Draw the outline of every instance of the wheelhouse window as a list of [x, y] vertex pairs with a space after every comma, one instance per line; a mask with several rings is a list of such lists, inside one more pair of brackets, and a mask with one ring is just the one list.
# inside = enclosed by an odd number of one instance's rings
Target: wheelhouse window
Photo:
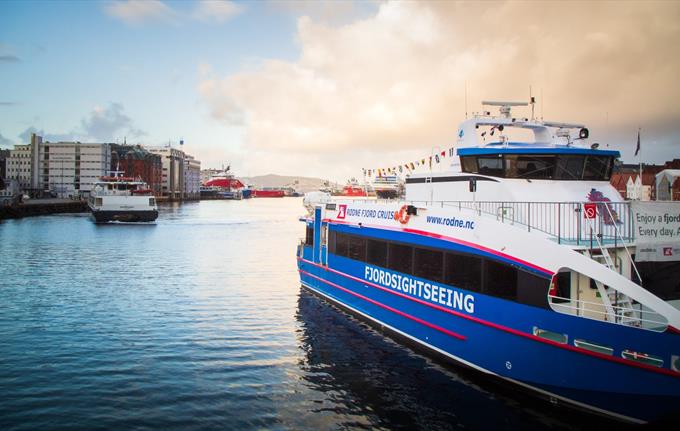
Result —
[[548, 155], [515, 155], [513, 154], [504, 156], [505, 162], [505, 176], [509, 178], [547, 179], [552, 179], [555, 169], [555, 163], [556, 157]]
[[502, 177], [504, 175], [503, 162], [503, 158], [496, 156], [490, 157], [479, 157], [477, 161], [478, 163], [478, 170], [480, 174], [494, 176]]
[[611, 162], [611, 157], [587, 156], [584, 169], [583, 180], [609, 180], [611, 168], [610, 166]]
[[461, 161], [462, 171], [468, 173], [477, 173], [490, 176], [510, 178], [539, 179], [570, 180], [608, 181], [613, 167], [613, 156], [558, 154], [505, 154], [500, 157], [496, 155], [462, 156]]

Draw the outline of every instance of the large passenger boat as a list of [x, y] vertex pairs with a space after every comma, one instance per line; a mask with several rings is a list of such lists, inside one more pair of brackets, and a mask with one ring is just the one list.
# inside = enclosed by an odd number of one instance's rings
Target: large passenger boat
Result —
[[147, 184], [141, 180], [117, 175], [101, 177], [100, 181], [95, 184], [90, 194], [88, 204], [96, 223], [115, 221], [124, 222], [153, 222], [158, 216], [158, 212], [155, 198]]
[[[317, 195], [307, 197], [306, 233], [297, 250], [299, 274], [303, 287], [435, 355], [526, 388], [547, 399], [628, 421], [644, 423], [680, 413], [680, 312], [678, 308], [680, 261], [637, 262], [634, 254], [647, 252], [638, 244], [641, 220], [630, 202], [624, 201], [608, 181], [619, 152], [598, 148], [583, 125], [552, 122], [512, 116], [511, 107], [526, 103], [484, 102], [501, 108], [498, 117], [485, 112], [462, 123], [458, 131], [457, 156], [448, 172], [413, 175], [406, 179], [405, 201], [375, 201], [340, 199]], [[680, 243], [674, 238], [669, 254], [680, 252]], [[510, 133], [525, 136], [525, 141], [510, 140]]]

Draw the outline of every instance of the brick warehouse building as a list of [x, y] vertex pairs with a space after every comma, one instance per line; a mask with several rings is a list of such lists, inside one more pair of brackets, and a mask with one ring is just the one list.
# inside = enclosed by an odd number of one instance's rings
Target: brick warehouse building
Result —
[[111, 171], [116, 170], [123, 171], [125, 176], [137, 178], [139, 177], [148, 184], [154, 195], [159, 196], [162, 194], [162, 156], [150, 152], [139, 145], [128, 145], [112, 144]]

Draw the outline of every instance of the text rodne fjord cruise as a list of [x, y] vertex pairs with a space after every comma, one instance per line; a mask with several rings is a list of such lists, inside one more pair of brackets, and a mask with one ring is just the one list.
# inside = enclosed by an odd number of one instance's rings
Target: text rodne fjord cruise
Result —
[[[636, 246], [635, 216], [630, 202], [625, 202], [608, 182], [618, 151], [602, 150], [588, 141], [588, 130], [581, 125], [512, 117], [511, 107], [525, 103], [483, 102], [487, 105], [500, 107], [500, 117], [486, 112], [463, 122], [458, 131], [457, 156], [449, 172], [413, 175], [406, 180], [406, 201], [342, 200], [316, 194], [305, 197], [307, 233], [297, 252], [301, 285], [351, 312], [412, 341], [433, 354], [525, 387], [552, 400], [626, 420], [641, 422], [659, 419], [680, 410], [680, 311], [671, 302], [661, 298], [652, 283], [642, 286], [635, 260]], [[534, 136], [531, 142], [512, 141], [505, 135], [512, 131]], [[671, 262], [669, 268], [677, 272], [680, 262]]]

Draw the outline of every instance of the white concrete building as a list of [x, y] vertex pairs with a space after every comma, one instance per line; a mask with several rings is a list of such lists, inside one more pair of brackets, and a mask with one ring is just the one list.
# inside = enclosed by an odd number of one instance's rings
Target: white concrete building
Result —
[[100, 177], [109, 175], [111, 167], [111, 151], [110, 144], [104, 143], [59, 142], [55, 143], [46, 142], [42, 144], [40, 157], [42, 172], [42, 184], [44, 189], [55, 193], [60, 197], [67, 197], [88, 194]]
[[183, 151], [170, 147], [157, 147], [155, 148], [148, 148], [149, 151], [162, 156], [162, 195], [172, 199], [183, 199], [185, 177], [184, 173], [185, 163], [184, 161], [185, 155]]
[[42, 137], [32, 134], [31, 143], [24, 145], [15, 145], [8, 160], [7, 167], [7, 177], [17, 179], [22, 190], [34, 195], [47, 194], [54, 194], [60, 197], [74, 197], [80, 195], [87, 195], [99, 177], [110, 174], [111, 150], [109, 143], [51, 142], [43, 142]]
[[185, 182], [184, 198], [192, 200], [200, 198], [201, 174], [201, 163], [192, 156], [185, 154], [185, 167], [184, 171], [185, 177]]

